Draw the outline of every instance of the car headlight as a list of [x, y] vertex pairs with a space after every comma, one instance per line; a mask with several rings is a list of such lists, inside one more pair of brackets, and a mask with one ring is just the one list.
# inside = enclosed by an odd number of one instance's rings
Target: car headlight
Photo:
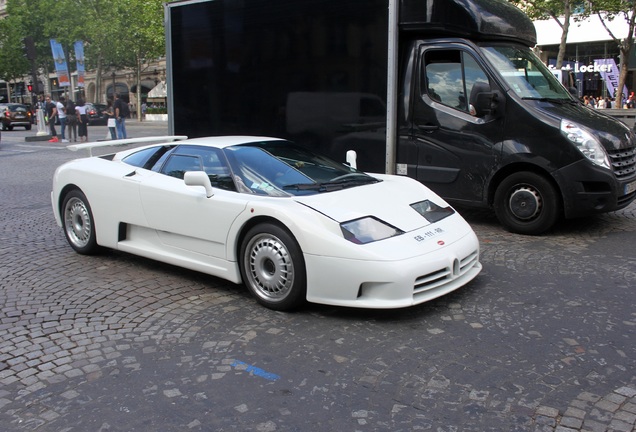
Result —
[[450, 207], [442, 207], [433, 202], [429, 200], [426, 200], [412, 204], [411, 205], [412, 208], [425, 218], [428, 222], [432, 223], [437, 222], [455, 213], [454, 209]]
[[586, 131], [576, 123], [568, 120], [562, 119], [560, 128], [562, 132], [578, 149], [586, 157], [593, 163], [605, 168], [610, 169], [610, 164], [609, 159], [605, 150], [596, 138]]
[[382, 221], [370, 216], [342, 223], [341, 224], [341, 228], [345, 239], [358, 244], [364, 244], [384, 239], [403, 234], [403, 231], [389, 225]]

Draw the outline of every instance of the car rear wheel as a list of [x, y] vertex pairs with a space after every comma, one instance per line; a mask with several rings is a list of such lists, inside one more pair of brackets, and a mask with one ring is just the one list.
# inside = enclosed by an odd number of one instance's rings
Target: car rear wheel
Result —
[[244, 283], [259, 303], [271, 309], [283, 311], [291, 310], [298, 307], [306, 301], [306, 279], [305, 266], [301, 250], [294, 238], [285, 229], [270, 223], [264, 223], [251, 228], [247, 233], [242, 241], [240, 253], [240, 267], [242, 278]]
[[98, 249], [96, 238], [94, 220], [90, 206], [84, 194], [78, 190], [72, 190], [65, 196], [62, 207], [62, 220], [64, 232], [67, 240], [71, 247], [78, 253], [88, 255], [96, 253]]
[[531, 235], [537, 235], [541, 234], [554, 226], [561, 214], [561, 203], [557, 191], [550, 181], [538, 174], [531, 172], [518, 172], [504, 179], [495, 192], [494, 206], [495, 212], [501, 224], [508, 230], [515, 233]]

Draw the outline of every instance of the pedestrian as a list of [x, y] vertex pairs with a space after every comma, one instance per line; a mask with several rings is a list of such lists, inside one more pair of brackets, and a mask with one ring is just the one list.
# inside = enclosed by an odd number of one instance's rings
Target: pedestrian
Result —
[[146, 113], [147, 107], [147, 103], [145, 102], [143, 102], [141, 106], [141, 114], [142, 116], [140, 120], [145, 120]]
[[78, 133], [81, 142], [88, 142], [88, 127], [87, 129], [88, 123], [87, 108], [83, 99], [79, 98], [76, 108], [76, 111], [78, 119]]
[[57, 116], [57, 107], [56, 103], [52, 102], [50, 95], [46, 95], [46, 104], [45, 113], [46, 117], [45, 121], [47, 121], [49, 126], [51, 138], [48, 142], [58, 142], [59, 140], [56, 133], [55, 124]]
[[599, 97], [597, 103], [597, 108], [600, 109], [605, 109], [606, 107], [606, 102], [605, 98], [601, 97]]
[[70, 99], [66, 102], [66, 124], [68, 128], [69, 134], [69, 141], [77, 142], [77, 128], [78, 122], [75, 103]]
[[127, 137], [125, 122], [126, 118], [130, 115], [130, 110], [128, 104], [122, 100], [119, 93], [115, 93], [115, 97], [114, 108], [116, 123], [117, 135], [118, 139], [126, 139]]
[[61, 96], [56, 104], [57, 112], [61, 128], [61, 138], [63, 143], [70, 142], [65, 138], [65, 133], [67, 122], [67, 116], [65, 103], [66, 103], [65, 97]]
[[114, 112], [112, 100], [109, 99], [107, 102], [107, 106], [106, 115], [108, 116], [107, 123], [108, 128], [110, 132], [110, 137], [113, 141], [117, 139], [116, 125], [115, 112]]

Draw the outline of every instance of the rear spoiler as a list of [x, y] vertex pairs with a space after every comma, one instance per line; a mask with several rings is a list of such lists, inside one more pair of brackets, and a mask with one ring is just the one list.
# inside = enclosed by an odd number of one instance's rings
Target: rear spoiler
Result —
[[156, 136], [136, 138], [115, 140], [103, 141], [69, 145], [66, 148], [72, 151], [78, 151], [86, 148], [89, 152], [89, 156], [93, 156], [92, 151], [93, 148], [122, 146], [131, 144], [151, 142], [156, 142], [165, 141], [167, 142], [185, 140], [189, 137], [181, 135], [179, 136]]

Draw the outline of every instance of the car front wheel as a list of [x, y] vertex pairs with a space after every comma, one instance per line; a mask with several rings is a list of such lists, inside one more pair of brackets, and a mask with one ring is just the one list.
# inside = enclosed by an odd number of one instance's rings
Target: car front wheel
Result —
[[86, 197], [80, 190], [72, 190], [65, 196], [62, 207], [62, 220], [64, 232], [67, 240], [71, 247], [78, 253], [88, 255], [96, 253], [98, 249], [96, 238], [94, 221], [91, 209]]
[[504, 179], [497, 189], [494, 200], [494, 210], [501, 224], [508, 230], [515, 233], [530, 235], [538, 235], [552, 228], [557, 221], [561, 213], [561, 203], [557, 191], [550, 181], [538, 174], [531, 172], [518, 172]]
[[243, 281], [259, 303], [273, 310], [287, 311], [298, 307], [306, 301], [306, 279], [305, 266], [301, 250], [294, 238], [285, 229], [270, 223], [264, 223], [251, 228], [247, 233], [242, 241], [240, 253], [240, 268]]

